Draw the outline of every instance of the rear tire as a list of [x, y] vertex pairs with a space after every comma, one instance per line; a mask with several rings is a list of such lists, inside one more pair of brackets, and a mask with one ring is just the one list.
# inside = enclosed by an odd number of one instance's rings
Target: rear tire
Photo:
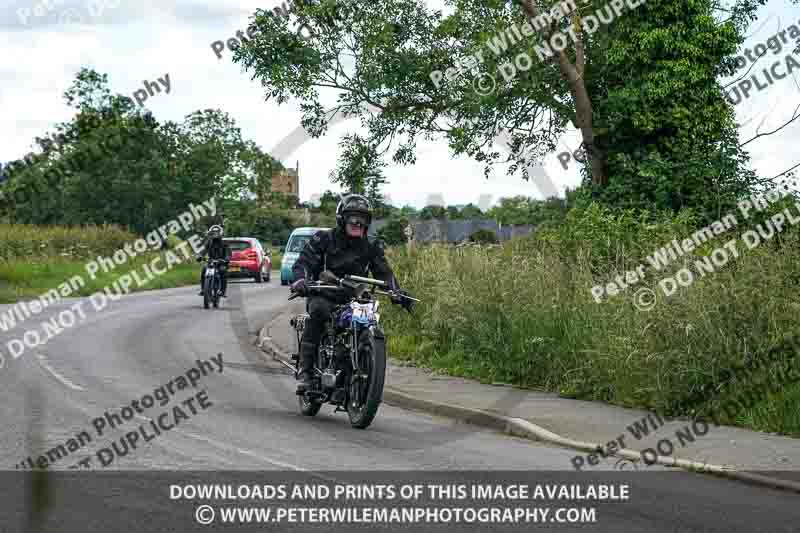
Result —
[[[366, 387], [366, 397], [361, 406], [353, 405], [355, 384], [351, 385], [347, 402], [347, 410], [352, 427], [359, 429], [365, 429], [371, 424], [378, 411], [382, 399], [385, 380], [386, 364], [385, 339], [381, 337], [376, 337], [371, 329], [365, 329], [359, 336], [359, 350], [369, 351], [369, 355], [364, 358], [365, 352], [360, 361], [365, 364], [368, 375]], [[359, 380], [358, 386], [364, 389], [363, 380]]]
[[259, 268], [259, 270], [254, 278], [256, 283], [261, 283], [264, 281], [263, 278], [263, 274], [261, 268]]

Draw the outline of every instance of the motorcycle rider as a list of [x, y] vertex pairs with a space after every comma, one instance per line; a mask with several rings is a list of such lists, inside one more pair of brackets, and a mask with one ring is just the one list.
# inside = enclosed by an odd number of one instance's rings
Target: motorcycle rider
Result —
[[[398, 283], [385, 257], [383, 243], [379, 240], [367, 237], [367, 231], [372, 219], [372, 208], [367, 198], [359, 194], [348, 194], [341, 198], [336, 210], [337, 227], [331, 230], [317, 232], [306, 244], [292, 270], [295, 280], [290, 290], [304, 297], [308, 292], [307, 280], [317, 280], [323, 271], [328, 270], [340, 278], [348, 274], [364, 276], [371, 270], [374, 278], [386, 282], [388, 290], [400, 291]], [[308, 299], [307, 305], [309, 317], [305, 320], [300, 352], [300, 370], [297, 391], [300, 395], [311, 387], [312, 372], [325, 322], [328, 320], [335, 304], [344, 303], [333, 296], [312, 295]], [[411, 301], [396, 297], [391, 302], [410, 307]]]
[[[207, 231], [206, 240], [203, 246], [208, 259], [215, 259], [228, 261], [231, 256], [231, 251], [229, 246], [225, 244], [222, 238], [224, 234], [224, 230], [222, 226], [218, 225], [214, 225]], [[222, 263], [219, 268], [222, 284], [222, 297], [226, 297], [227, 283], [226, 268], [227, 264]], [[201, 273], [199, 295], [204, 295], [204, 282], [206, 270], [206, 266], [204, 266]], [[197, 260], [203, 260], [202, 257]]]

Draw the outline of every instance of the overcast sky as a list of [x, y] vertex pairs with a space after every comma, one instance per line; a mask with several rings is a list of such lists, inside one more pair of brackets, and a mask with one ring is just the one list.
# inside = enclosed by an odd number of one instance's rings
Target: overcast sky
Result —
[[[143, 103], [161, 121], [179, 121], [194, 110], [217, 107], [231, 114], [246, 136], [270, 153], [288, 133], [298, 127], [301, 116], [295, 101], [282, 106], [265, 102], [261, 86], [231, 60], [227, 49], [221, 60], [214, 55], [210, 43], [232, 37], [238, 29], [246, 30], [248, 19], [256, 7], [269, 8], [279, 5], [277, 0], [64, 0], [0, 0], [0, 162], [19, 158], [31, 150], [34, 137], [51, 129], [55, 123], [68, 120], [72, 113], [61, 97], [81, 67], [88, 66], [108, 75], [112, 91], [131, 96], [147, 80], [154, 82], [168, 73], [171, 85], [170, 94], [156, 94]], [[429, 196], [440, 194], [446, 204], [478, 203], [480, 196], [541, 195], [533, 184], [506, 175], [506, 168], [499, 165], [486, 181], [482, 166], [465, 157], [452, 158], [444, 142], [420, 143], [416, 166], [388, 168], [389, 183], [385, 188], [395, 205], [411, 204], [422, 208]], [[282, 161], [291, 168], [300, 161], [301, 200], [333, 187], [327, 177], [336, 164], [338, 143], [344, 134], [358, 130], [356, 121], [339, 123], [324, 138], [308, 140]], [[760, 131], [770, 131], [786, 121], [800, 102], [799, 82], [788, 77], [754, 93], [736, 107], [739, 120], [751, 122], [741, 130], [742, 141], [750, 138], [764, 118]], [[773, 176], [800, 161], [800, 119], [777, 134], [748, 144], [754, 168], [761, 176]], [[800, 28], [800, 9], [786, 0], [769, 0], [744, 47], [753, 46], [795, 23]], [[577, 165], [565, 171], [553, 153], [542, 162], [552, 180], [561, 188], [575, 186], [579, 181]], [[768, 54], [749, 74], [765, 79], [762, 70], [780, 59], [779, 73], [787, 71], [784, 56], [792, 50], [788, 46], [779, 55]], [[578, 147], [580, 140], [576, 131], [563, 137], [559, 151]], [[440, 0], [430, 0], [431, 7], [441, 7]], [[800, 81], [800, 71], [795, 70], [794, 77]]]

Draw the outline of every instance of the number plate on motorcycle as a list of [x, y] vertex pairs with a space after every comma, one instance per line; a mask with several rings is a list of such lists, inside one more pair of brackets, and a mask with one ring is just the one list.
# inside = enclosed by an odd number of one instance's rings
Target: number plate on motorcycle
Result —
[[371, 303], [365, 304], [354, 303], [350, 304], [353, 311], [352, 319], [357, 322], [366, 324], [370, 322], [375, 316], [375, 305]]
[[215, 269], [211, 268], [210, 268], [206, 270], [206, 275], [214, 275], [215, 273]]

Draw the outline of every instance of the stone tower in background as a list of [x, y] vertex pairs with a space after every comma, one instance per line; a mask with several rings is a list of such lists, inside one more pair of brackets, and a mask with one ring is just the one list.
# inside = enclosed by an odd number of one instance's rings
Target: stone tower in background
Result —
[[296, 196], [299, 196], [299, 161], [296, 162], [296, 169], [273, 170], [271, 185], [271, 192], [275, 193], [279, 193]]

